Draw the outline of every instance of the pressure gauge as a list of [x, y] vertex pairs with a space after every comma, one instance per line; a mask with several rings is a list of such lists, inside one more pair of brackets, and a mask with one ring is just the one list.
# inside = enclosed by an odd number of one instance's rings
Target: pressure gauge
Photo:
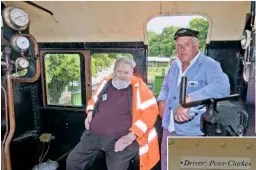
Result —
[[25, 30], [28, 27], [30, 20], [28, 15], [23, 9], [15, 7], [9, 6], [4, 9], [3, 14], [4, 19], [7, 25], [14, 30], [19, 31]]
[[17, 68], [21, 69], [25, 69], [29, 67], [29, 62], [26, 58], [22, 57], [20, 57], [16, 59], [15, 63]]
[[19, 35], [14, 35], [11, 40], [12, 47], [18, 52], [24, 52], [28, 50], [30, 45], [30, 43], [27, 37], [22, 35], [21, 35], [17, 34]]

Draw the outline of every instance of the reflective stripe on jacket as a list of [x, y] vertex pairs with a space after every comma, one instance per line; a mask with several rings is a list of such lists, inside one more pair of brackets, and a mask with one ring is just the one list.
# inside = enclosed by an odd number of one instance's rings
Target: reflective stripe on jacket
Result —
[[[158, 107], [156, 100], [152, 93], [147, 86], [143, 81], [143, 80], [137, 77], [133, 76], [132, 80], [129, 85], [132, 85], [132, 117], [133, 115], [132, 121], [132, 125], [129, 130], [133, 132], [137, 135], [137, 141], [140, 147], [139, 149], [140, 163], [140, 170], [149, 170], [155, 166], [160, 159], [159, 146], [157, 133], [154, 127], [158, 114], [159, 114]], [[106, 78], [99, 84], [92, 97], [89, 101], [86, 109], [86, 113], [91, 110], [94, 110], [95, 108], [101, 93], [108, 81], [109, 81], [113, 78]]]

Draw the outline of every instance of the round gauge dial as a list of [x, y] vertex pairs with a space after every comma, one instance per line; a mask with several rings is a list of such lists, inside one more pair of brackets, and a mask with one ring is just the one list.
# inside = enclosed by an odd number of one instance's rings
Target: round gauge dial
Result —
[[12, 46], [16, 51], [20, 52], [24, 52], [28, 50], [30, 46], [30, 43], [27, 37], [25, 36], [23, 36], [18, 34], [19, 35], [15, 35], [13, 38], [12, 36], [12, 40], [11, 42]]
[[23, 9], [11, 6], [9, 6], [5, 8], [3, 12], [3, 17], [5, 21], [5, 22], [8, 26], [14, 30], [20, 31], [24, 30], [28, 27], [30, 20], [28, 15]]
[[17, 59], [16, 62], [16, 67], [18, 67], [20, 69], [25, 69], [29, 67], [29, 61], [25, 58], [21, 57]]
[[19, 8], [14, 8], [10, 10], [10, 17], [12, 22], [18, 26], [23, 27], [27, 25], [28, 25], [29, 21], [29, 18], [27, 13], [21, 9]]
[[29, 41], [26, 37], [22, 36], [19, 36], [16, 41], [16, 43], [17, 47], [24, 51], [28, 49], [29, 47]]

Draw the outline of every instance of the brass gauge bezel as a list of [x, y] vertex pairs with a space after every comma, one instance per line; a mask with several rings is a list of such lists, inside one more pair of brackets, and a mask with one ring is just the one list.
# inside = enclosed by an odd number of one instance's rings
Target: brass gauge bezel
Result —
[[[28, 60], [27, 59], [23, 57], [20, 57], [16, 59], [15, 64], [18, 69], [27, 69], [28, 68], [30, 64]], [[25, 67], [24, 65], [25, 63]]]
[[[18, 31], [22, 31], [28, 28], [28, 27], [30, 23], [30, 19], [27, 13], [22, 9], [17, 7], [9, 6], [7, 7], [3, 10], [3, 18], [8, 27], [9, 27], [14, 30]], [[12, 20], [11, 15], [11, 11], [13, 10], [17, 9], [18, 9], [22, 11], [26, 14], [28, 21], [24, 26], [20, 26], [18, 25]]]
[[[22, 53], [24, 53], [24, 52], [28, 51], [28, 50], [30, 46], [30, 40], [25, 36], [18, 34], [16, 35], [14, 35], [11, 39], [11, 45], [15, 51]], [[23, 38], [27, 40], [25, 41], [28, 41], [29, 44], [28, 47], [24, 48], [26, 49], [22, 49], [18, 46], [17, 42], [19, 38]]]

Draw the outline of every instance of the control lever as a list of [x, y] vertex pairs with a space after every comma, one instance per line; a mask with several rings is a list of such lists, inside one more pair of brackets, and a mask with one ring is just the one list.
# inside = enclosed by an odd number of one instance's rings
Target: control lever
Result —
[[[180, 103], [182, 107], [186, 108], [195, 107], [201, 105], [206, 105], [207, 109], [205, 113], [203, 114], [202, 115], [202, 120], [204, 125], [202, 127], [203, 134], [204, 132], [206, 136], [211, 136], [215, 134], [215, 133], [220, 134], [222, 133], [222, 126], [219, 113], [216, 108], [217, 104], [217, 102], [237, 98], [241, 95], [237, 94], [234, 94], [227, 97], [221, 98], [210, 98], [202, 100], [194, 101], [186, 103], [186, 95], [187, 77], [185, 76], [183, 76], [181, 80], [180, 99]], [[214, 129], [215, 132], [213, 132], [213, 127]], [[243, 121], [244, 123], [244, 119], [240, 121]]]

